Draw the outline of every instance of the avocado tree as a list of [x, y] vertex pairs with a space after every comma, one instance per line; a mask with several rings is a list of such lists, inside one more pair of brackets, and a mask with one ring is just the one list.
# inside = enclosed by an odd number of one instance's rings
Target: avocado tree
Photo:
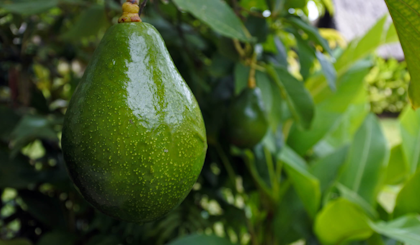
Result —
[[[0, 2], [1, 73], [0, 108], [0, 189], [2, 193], [0, 231], [1, 244], [289, 244], [300, 241], [310, 244], [420, 244], [420, 199], [416, 196], [419, 184], [420, 112], [407, 108], [399, 117], [402, 142], [390, 148], [377, 118], [370, 110], [364, 79], [372, 67], [372, 53], [381, 45], [398, 40], [394, 26], [388, 26], [385, 15], [363, 36], [343, 46], [324, 30], [319, 30], [310, 24], [306, 0], [188, 0], [150, 1], [140, 19], [152, 25], [160, 32], [175, 65], [195, 96], [202, 112], [206, 129], [208, 148], [203, 169], [191, 192], [177, 208], [159, 220], [143, 224], [129, 223], [112, 218], [91, 207], [74, 187], [67, 174], [60, 143], [63, 120], [70, 100], [94, 51], [108, 28], [117, 23], [121, 13], [121, 1], [20, 0]], [[419, 4], [406, 0], [386, 0], [404, 49], [412, 78], [410, 96], [414, 108], [420, 96], [416, 91], [417, 42]], [[379, 195], [384, 188], [399, 189], [395, 204], [384, 203]], [[334, 12], [331, 1], [314, 1], [320, 11]]]

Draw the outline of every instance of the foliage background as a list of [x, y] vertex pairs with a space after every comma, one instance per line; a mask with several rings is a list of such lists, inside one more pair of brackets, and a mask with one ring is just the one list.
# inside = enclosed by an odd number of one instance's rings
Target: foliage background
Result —
[[[364, 219], [390, 221], [394, 210], [383, 206], [395, 200], [397, 192], [408, 179], [415, 180], [408, 168], [417, 164], [416, 156], [407, 160], [403, 156], [411, 156], [413, 150], [396, 140], [390, 154], [383, 135], [373, 115], [367, 116], [370, 108], [376, 113], [401, 111], [406, 107], [409, 77], [404, 63], [400, 64], [393, 60], [385, 61], [372, 55], [377, 46], [395, 39], [382, 20], [364, 37], [341, 46], [338, 34], [327, 30], [318, 30], [308, 25], [306, 1], [272, 1], [250, 0], [233, 1], [228, 3], [239, 18], [233, 18], [222, 8], [202, 13], [191, 11], [194, 5], [192, 1], [152, 1], [145, 10], [143, 21], [151, 23], [159, 30], [178, 69], [196, 96], [205, 118], [209, 144], [208, 153], [202, 174], [188, 197], [176, 210], [161, 220], [143, 225], [122, 222], [103, 215], [87, 204], [74, 188], [67, 175], [60, 147], [60, 134], [65, 110], [89, 60], [105, 31], [120, 15], [119, 1], [107, 0], [98, 1], [54, 0], [30, 1], [21, 0], [0, 2], [0, 138], [0, 187], [1, 197], [0, 244], [90, 244], [164, 244], [190, 234], [216, 234], [208, 237], [196, 235], [174, 244], [202, 244], [206, 242], [251, 244], [288, 244], [303, 239], [309, 244], [332, 244], [342, 234], [352, 230], [351, 223], [362, 229], [362, 233], [344, 239], [363, 240], [359, 244], [399, 244], [391, 228], [381, 223], [369, 226]], [[253, 53], [258, 61], [257, 82], [263, 93], [271, 129], [264, 141], [253, 149], [242, 151], [230, 146], [226, 137], [225, 115], [230, 102], [246, 85]], [[363, 178], [385, 179], [385, 183], [375, 184], [375, 195], [346, 189], [346, 174], [353, 178], [351, 154], [360, 155], [359, 142], [365, 142], [374, 127], [372, 158], [385, 159], [387, 167], [374, 160], [369, 164], [377, 166], [378, 174], [363, 172]], [[402, 118], [402, 136], [409, 140], [419, 129], [415, 124], [416, 114], [407, 110]], [[333, 225], [341, 225], [349, 220], [353, 220], [345, 230], [326, 235]], [[332, 9], [330, 1], [314, 1], [321, 13]], [[286, 90], [300, 96], [286, 96], [276, 87], [280, 82]], [[226, 27], [243, 24], [249, 32], [238, 29], [233, 33]], [[415, 211], [397, 205], [401, 216]], [[345, 162], [349, 171], [338, 177], [338, 170]], [[316, 183], [320, 184], [318, 196], [312, 196]], [[333, 207], [342, 207], [337, 213], [329, 214]], [[347, 213], [353, 210], [356, 215], [349, 217], [339, 212]], [[215, 16], [229, 22], [215, 23]], [[399, 131], [392, 120], [390, 130]], [[385, 201], [377, 203], [388, 195], [392, 196]], [[290, 104], [294, 105], [297, 111], [290, 110]], [[309, 184], [299, 186], [295, 181]], [[418, 221], [407, 218], [412, 224]], [[325, 173], [326, 168], [333, 170]]]

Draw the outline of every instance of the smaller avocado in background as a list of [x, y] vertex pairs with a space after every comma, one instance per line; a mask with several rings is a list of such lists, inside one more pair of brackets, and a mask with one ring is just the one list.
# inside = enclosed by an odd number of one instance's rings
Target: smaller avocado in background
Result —
[[257, 87], [253, 88], [246, 88], [241, 93], [232, 103], [229, 108], [227, 119], [229, 132], [229, 139], [232, 144], [240, 148], [251, 148], [260, 142], [264, 137], [268, 129], [269, 125], [267, 118], [267, 113], [262, 98], [261, 90]]

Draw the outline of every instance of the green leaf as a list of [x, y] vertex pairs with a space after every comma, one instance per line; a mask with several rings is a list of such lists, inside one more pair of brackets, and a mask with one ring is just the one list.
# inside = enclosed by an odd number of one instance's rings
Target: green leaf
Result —
[[364, 78], [369, 72], [371, 63], [363, 62], [358, 63], [339, 78], [337, 83], [338, 87], [337, 91], [334, 93], [329, 89], [326, 90], [325, 95], [319, 95], [326, 98], [316, 105], [316, 111], [313, 123], [311, 129], [306, 131], [298, 128], [299, 127], [293, 127], [290, 133], [287, 143], [296, 151], [301, 155], [305, 153], [323, 138], [337, 126], [343, 114], [348, 108], [350, 104], [358, 98], [360, 91], [365, 91], [363, 85]]
[[269, 64], [266, 69], [268, 74], [273, 81], [277, 85], [280, 90], [283, 99], [286, 100], [288, 106], [296, 122], [304, 128], [306, 129], [310, 128], [314, 115], [314, 104], [312, 99], [309, 93], [305, 88], [303, 83], [292, 76], [288, 71], [281, 67], [275, 67]]
[[377, 118], [372, 114], [370, 114], [355, 135], [349, 154], [349, 159], [344, 167], [339, 179], [339, 182], [362, 197], [368, 203], [373, 206], [376, 201], [376, 197], [383, 180], [389, 155], [389, 150]]
[[29, 184], [34, 184], [38, 181], [40, 177], [38, 172], [30, 165], [29, 160], [21, 154], [19, 154], [13, 158], [10, 158], [9, 154], [7, 149], [0, 147], [0, 188], [6, 188], [23, 189], [28, 188]]
[[332, 55], [332, 51], [327, 41], [319, 34], [318, 29], [314, 27], [308, 23], [297, 17], [290, 14], [286, 20], [287, 21], [295, 27], [296, 29], [301, 30], [307, 34], [309, 38], [309, 39], [313, 41], [319, 45], [326, 51], [331, 55]]
[[61, 231], [55, 231], [44, 234], [38, 242], [37, 245], [54, 245], [58, 244], [67, 245], [72, 245], [74, 244], [76, 240], [76, 236], [73, 234]]
[[246, 19], [245, 26], [252, 36], [257, 38], [257, 43], [265, 43], [269, 34], [269, 27], [267, 22], [265, 18], [261, 18], [257, 17], [251, 15]]
[[9, 108], [4, 106], [0, 106], [0, 118], [2, 118], [2, 120], [0, 120], [0, 138], [5, 139], [3, 140], [8, 140], [11, 132], [16, 125], [19, 121], [20, 118], [17, 113], [13, 110]]
[[418, 195], [420, 188], [420, 171], [418, 171], [404, 186], [399, 193], [397, 197], [394, 212], [394, 217], [399, 217], [411, 213], [415, 213], [420, 214], [420, 199]]
[[246, 88], [247, 86], [250, 70], [250, 68], [245, 66], [244, 65], [240, 63], [236, 63], [234, 70], [235, 86], [235, 95], [239, 95], [242, 91], [242, 90]]
[[231, 8], [227, 5], [225, 1], [219, 0], [203, 0], [199, 1], [193, 0], [174, 0], [178, 7], [184, 10], [189, 12], [196, 17], [211, 27], [215, 31], [225, 36], [237, 39], [243, 41], [248, 41], [244, 31], [244, 27], [240, 20], [235, 14]]
[[339, 183], [336, 184], [337, 188], [340, 192], [342, 197], [353, 203], [357, 205], [364, 210], [366, 214], [370, 216], [370, 218], [374, 219], [378, 219], [379, 215], [374, 208], [356, 193], [349, 189], [345, 186]]
[[418, 1], [408, 0], [385, 0], [388, 6], [389, 11], [393, 19], [402, 47], [404, 51], [411, 77], [411, 81], [409, 89], [409, 94], [411, 102], [414, 108], [420, 108], [420, 75], [418, 71], [420, 70], [420, 47], [417, 45], [420, 41], [420, 4]]
[[329, 87], [330, 85], [331, 90], [336, 91], [336, 86], [337, 74], [335, 69], [332, 63], [328, 60], [324, 54], [318, 51], [316, 52], [316, 56], [321, 65], [323, 72], [327, 80]]
[[277, 53], [276, 58], [276, 59], [279, 63], [281, 66], [286, 67], [288, 66], [287, 55], [288, 57], [286, 48], [283, 43], [279, 37], [276, 36], [273, 38]]
[[334, 15], [335, 11], [334, 5], [332, 0], [321, 0], [321, 1], [324, 5], [325, 7], [331, 15]]
[[327, 204], [318, 215], [315, 221], [315, 225], [314, 229], [317, 236], [322, 243], [326, 245], [331, 245], [342, 244], [349, 241], [364, 240], [370, 237], [374, 233], [368, 223], [368, 219], [361, 209], [354, 204], [343, 198], [340, 198]]
[[273, 9], [272, 7], [273, 16], [277, 16], [284, 8], [284, 7], [286, 0], [273, 0]]
[[405, 180], [409, 174], [409, 170], [408, 165], [405, 160], [403, 153], [402, 146], [403, 145], [399, 144], [391, 149], [390, 157], [386, 173], [385, 183], [389, 185], [393, 185], [398, 184]]
[[351, 42], [348, 47], [344, 52], [337, 60], [335, 67], [337, 71], [341, 72], [342, 69], [346, 69], [352, 65], [355, 62], [365, 57], [370, 54], [375, 50], [382, 44], [384, 43], [386, 35], [384, 28], [387, 19], [387, 15], [385, 15], [380, 19], [379, 19], [375, 25], [362, 37]]
[[37, 191], [21, 190], [18, 195], [22, 198], [22, 201], [26, 204], [27, 208], [27, 212], [31, 214], [35, 218], [40, 221], [44, 224], [51, 228], [66, 228], [66, 220], [64, 216], [62, 204], [61, 206], [59, 199], [54, 198], [44, 195]]
[[304, 160], [291, 149], [285, 145], [277, 158], [285, 163], [285, 169], [292, 182], [295, 189], [303, 203], [306, 210], [313, 219], [318, 210], [320, 204], [321, 198], [321, 192], [319, 180], [317, 179], [310, 173]]
[[304, 207], [303, 204], [295, 190], [296, 189], [292, 186], [286, 193], [279, 204], [275, 213], [274, 212], [273, 226], [274, 234], [278, 239], [281, 243], [278, 245], [290, 244], [304, 237], [310, 237], [312, 234], [312, 221]]
[[239, 3], [242, 7], [248, 10], [252, 9], [250, 8], [255, 8], [263, 11], [268, 9], [267, 5], [265, 0], [241, 0]]
[[397, 31], [394, 24], [392, 23], [391, 23], [388, 29], [386, 36], [385, 43], [394, 43], [399, 42], [399, 40], [398, 36]]
[[64, 39], [74, 40], [78, 41], [82, 38], [96, 35], [101, 29], [105, 27], [108, 23], [105, 12], [104, 6], [98, 5], [92, 5], [81, 13], [76, 22], [69, 31], [62, 35], [63, 40]]
[[265, 73], [258, 71], [256, 73], [256, 81], [257, 85], [260, 89], [262, 94], [262, 98], [266, 109], [269, 113], [271, 113], [273, 106], [277, 106], [278, 105], [273, 105], [273, 88], [272, 83], [268, 76]]
[[32, 245], [32, 242], [26, 239], [16, 239], [12, 240], [0, 240], [0, 245]]
[[302, 9], [303, 8], [307, 5], [308, 0], [286, 0], [285, 5], [285, 9], [296, 8]]
[[0, 3], [0, 8], [3, 8], [10, 12], [16, 13], [18, 14], [27, 15], [38, 14], [46, 11], [52, 8], [57, 6], [59, 2], [58, 0], [40, 0], [36, 1], [32, 0], [7, 0]]
[[300, 66], [300, 72], [302, 76], [304, 81], [307, 79], [310, 74], [310, 71], [314, 63], [315, 57], [316, 59], [315, 49], [310, 46], [307, 41], [302, 39], [299, 35], [295, 35], [297, 43], [298, 51]]
[[371, 223], [370, 226], [377, 232], [381, 234], [395, 239], [405, 243], [408, 245], [415, 245], [420, 244], [420, 219], [418, 215], [408, 215], [388, 223], [382, 222], [375, 223]]
[[420, 110], [415, 111], [408, 107], [401, 115], [399, 119], [400, 121], [400, 129], [402, 141], [402, 148], [404, 155], [409, 167], [410, 174], [414, 174], [419, 167], [420, 157]]
[[320, 181], [321, 191], [324, 192], [333, 184], [337, 177], [340, 169], [345, 162], [348, 152], [350, 146], [343, 146], [332, 153], [322, 158], [321, 158], [311, 165], [310, 172]]
[[228, 239], [219, 237], [212, 235], [195, 234], [178, 239], [175, 241], [168, 244], [169, 245], [198, 245], [196, 244], [205, 245], [232, 245], [232, 244]]
[[363, 87], [344, 113], [343, 114], [333, 130], [323, 139], [324, 141], [334, 148], [351, 142], [353, 139], [356, 132], [365, 120], [370, 111], [370, 106], [368, 101], [368, 97], [364, 87]]
[[16, 126], [11, 134], [11, 139], [13, 147], [12, 156], [16, 155], [22, 147], [33, 141], [37, 139], [42, 139], [54, 141], [58, 141], [57, 133], [53, 129], [54, 122], [48, 118], [40, 116], [27, 115], [22, 118], [17, 126]]

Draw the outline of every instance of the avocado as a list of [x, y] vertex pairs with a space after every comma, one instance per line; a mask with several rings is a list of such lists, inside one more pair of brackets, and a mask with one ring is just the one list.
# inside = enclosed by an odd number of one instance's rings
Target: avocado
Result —
[[107, 31], [95, 52], [71, 100], [65, 116], [62, 137], [63, 154], [70, 177], [81, 194], [90, 204], [107, 215], [130, 222], [144, 223], [159, 219], [179, 205], [191, 190], [201, 171], [207, 148], [206, 132], [200, 108], [193, 94], [177, 70], [158, 31], [152, 25], [141, 22], [126, 22], [113, 26]]
[[247, 88], [242, 91], [238, 97], [234, 99], [229, 108], [227, 119], [229, 132], [229, 139], [232, 144], [240, 148], [251, 148], [260, 142], [264, 137], [267, 132], [269, 126], [267, 118], [267, 113], [262, 98], [261, 90], [257, 87], [253, 88]]

